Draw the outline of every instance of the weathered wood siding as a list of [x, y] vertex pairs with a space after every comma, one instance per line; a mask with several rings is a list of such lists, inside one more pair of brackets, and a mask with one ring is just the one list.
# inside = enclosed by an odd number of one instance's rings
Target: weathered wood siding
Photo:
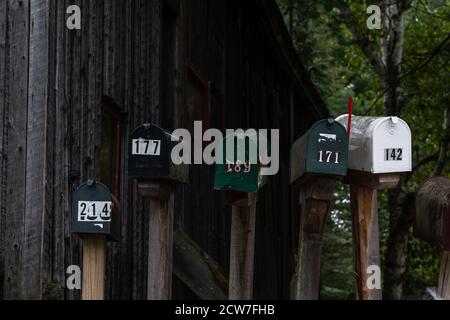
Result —
[[[0, 294], [0, 298], [30, 298], [79, 299], [81, 292], [65, 290], [66, 268], [70, 265], [81, 265], [81, 247], [79, 238], [71, 235], [69, 210], [72, 190], [82, 181], [99, 177], [101, 102], [105, 96], [119, 107], [126, 121], [121, 140], [125, 146], [131, 131], [142, 122], [155, 122], [169, 129], [192, 126], [193, 116], [186, 109], [188, 66], [208, 85], [209, 126], [219, 128], [280, 128], [281, 150], [280, 171], [263, 190], [259, 198], [257, 217], [255, 275], [255, 297], [260, 298], [288, 298], [298, 230], [297, 201], [288, 183], [289, 144], [314, 121], [325, 115], [325, 109], [316, 112], [308, 92], [294, 80], [282, 50], [277, 47], [277, 37], [267, 30], [275, 22], [264, 13], [263, 6], [273, 5], [272, 1], [200, 0], [178, 1], [136, 0], [0, 0]], [[107, 262], [107, 299], [141, 299], [146, 297], [148, 206], [137, 194], [136, 184], [128, 179], [126, 147], [122, 147], [121, 164], [122, 241], [108, 245]], [[190, 184], [177, 190], [176, 223], [227, 271], [229, 260], [230, 208], [226, 206], [222, 193], [213, 190], [213, 167], [192, 166]], [[74, 3], [82, 9], [82, 30], [66, 29], [66, 8]], [[80, 179], [71, 176], [72, 171], [80, 171]]]

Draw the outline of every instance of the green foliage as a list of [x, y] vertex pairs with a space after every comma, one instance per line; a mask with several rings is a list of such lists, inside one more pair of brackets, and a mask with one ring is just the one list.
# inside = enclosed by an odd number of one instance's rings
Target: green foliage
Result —
[[327, 222], [325, 229], [323, 243], [324, 241], [323, 253], [321, 261], [321, 281], [322, 283], [320, 295], [321, 299], [352, 299], [355, 297], [354, 284], [355, 276], [353, 271], [352, 240], [352, 236], [351, 232], [352, 224], [350, 209], [349, 188], [345, 185], [339, 182], [335, 196], [334, 208], [331, 213], [331, 217]]
[[[337, 9], [333, 7], [333, 1], [323, 0], [277, 0], [288, 25], [292, 24], [292, 35], [294, 44], [304, 64], [309, 68], [311, 77], [326, 103], [332, 115], [337, 116], [347, 112], [347, 100], [352, 95], [355, 102], [354, 113], [358, 115], [382, 115], [383, 92], [379, 78], [345, 26], [339, 22]], [[436, 53], [436, 50], [450, 34], [450, 0], [415, 0], [408, 11], [406, 18], [403, 70], [403, 89], [406, 103], [402, 116], [411, 127], [413, 139], [413, 162], [417, 163], [421, 160], [439, 152], [439, 146], [443, 132], [442, 125], [444, 112], [449, 102], [449, 64], [450, 46], [448, 41]], [[351, 219], [348, 188], [340, 184], [336, 195], [336, 199], [331, 218], [328, 222], [324, 236], [324, 253], [322, 259], [322, 276], [321, 299], [354, 299], [354, 283], [352, 253]], [[439, 256], [437, 250], [411, 236], [408, 246], [408, 264], [404, 291], [406, 298], [421, 298], [425, 287], [436, 285]], [[389, 227], [389, 217], [386, 191], [379, 194], [379, 211], [381, 251], [383, 266]], [[415, 171], [408, 183], [404, 188], [405, 192], [415, 191], [431, 174], [435, 164], [431, 162]], [[363, 28], [367, 20], [366, 7], [372, 3], [365, 1], [351, 1], [351, 9], [356, 19]], [[367, 32], [375, 48], [379, 48], [380, 38], [386, 30], [372, 30]], [[446, 166], [445, 175], [450, 176], [450, 166]]]

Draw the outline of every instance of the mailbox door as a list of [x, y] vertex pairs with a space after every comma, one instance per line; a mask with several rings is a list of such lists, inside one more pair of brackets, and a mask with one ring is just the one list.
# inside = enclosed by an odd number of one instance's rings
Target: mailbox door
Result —
[[308, 134], [308, 142], [306, 164], [306, 173], [312, 173], [339, 176], [346, 176], [347, 172], [348, 156], [348, 138], [346, 129], [339, 123], [335, 121], [321, 120], [312, 127]]
[[131, 136], [129, 143], [129, 176], [132, 178], [150, 179], [151, 178], [168, 178], [170, 175], [170, 147], [166, 132], [154, 125], [143, 125], [135, 130]]
[[114, 239], [118, 239], [119, 228], [117, 227], [120, 222], [118, 204], [114, 199], [107, 187], [101, 183], [97, 182], [91, 185], [83, 184], [73, 193], [72, 208], [72, 232], [76, 234], [90, 234], [105, 235]]
[[[237, 141], [243, 138], [233, 135], [225, 138], [222, 143], [222, 144], [217, 147], [223, 149], [223, 164], [217, 164], [215, 172], [215, 190], [226, 190], [242, 192], [255, 193], [261, 188], [265, 179], [260, 179], [260, 166], [258, 156], [259, 152], [256, 137], [248, 139], [246, 144], [245, 156], [238, 159], [237, 150], [237, 142], [234, 146], [234, 157], [227, 155], [226, 148], [226, 142], [230, 139], [234, 139]], [[250, 164], [250, 146], [256, 149], [256, 156], [258, 160], [258, 164]]]
[[384, 118], [375, 128], [373, 134], [373, 153], [373, 173], [385, 173], [408, 172], [412, 170], [412, 151], [411, 132], [409, 126], [402, 120], [393, 116], [392, 118]]

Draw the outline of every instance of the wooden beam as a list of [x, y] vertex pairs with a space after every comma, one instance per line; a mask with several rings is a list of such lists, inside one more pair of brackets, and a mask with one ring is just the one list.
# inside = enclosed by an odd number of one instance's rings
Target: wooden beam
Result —
[[400, 181], [400, 175], [395, 173], [389, 174], [372, 174], [372, 173], [355, 170], [348, 170], [348, 174], [344, 179], [345, 182], [356, 186], [367, 187], [377, 190], [386, 189], [391, 189], [396, 187]]
[[149, 238], [148, 253], [148, 277], [147, 296], [148, 300], [170, 300], [172, 293], [172, 269], [173, 247], [173, 229], [174, 207], [174, 201], [175, 195], [172, 187], [163, 183], [140, 183], [138, 189], [142, 195], [150, 200]]
[[254, 257], [255, 226], [256, 218], [256, 194], [242, 194], [243, 197], [232, 202], [232, 213], [231, 234], [230, 255], [229, 286], [229, 300], [251, 300], [253, 296]]
[[204, 300], [226, 300], [228, 296], [228, 280], [218, 263], [195, 243], [192, 239], [181, 230], [177, 230], [174, 234], [174, 261], [173, 270], [175, 275], [194, 293], [200, 298]]
[[318, 300], [320, 291], [320, 258], [322, 251], [322, 239], [323, 231], [330, 208], [336, 183], [336, 179], [316, 177], [315, 179], [310, 179], [306, 184], [301, 186], [299, 199], [301, 211], [300, 216], [300, 227], [298, 257], [296, 271], [294, 275], [294, 289], [293, 298], [297, 300]]
[[357, 278], [357, 298], [363, 300], [381, 300], [382, 296], [381, 289], [370, 289], [367, 285], [368, 275], [367, 271], [369, 266], [376, 266], [380, 267], [379, 238], [379, 231], [377, 207], [377, 191], [374, 189], [360, 186], [350, 185], [351, 195], [351, 207], [353, 223], [353, 239], [354, 261], [354, 267]]
[[83, 238], [83, 270], [82, 293], [82, 300], [104, 300], [105, 288], [105, 279], [106, 257], [106, 238], [103, 236], [89, 236]]
[[439, 278], [438, 285], [438, 293], [442, 299], [446, 300], [450, 300], [450, 252], [448, 251], [443, 251], [442, 254], [441, 261]]

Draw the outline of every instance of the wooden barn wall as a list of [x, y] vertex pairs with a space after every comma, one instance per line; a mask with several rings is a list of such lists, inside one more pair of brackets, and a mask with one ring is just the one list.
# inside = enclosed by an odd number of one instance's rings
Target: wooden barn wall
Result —
[[[318, 117], [308, 110], [309, 103], [298, 89], [294, 88], [291, 80], [281, 66], [281, 62], [277, 60], [275, 50], [262, 32], [255, 3], [239, 1], [219, 1], [193, 0], [186, 3], [187, 62], [209, 83], [210, 119], [215, 127], [223, 128], [241, 128], [280, 129], [280, 170], [277, 176], [271, 177], [269, 182], [259, 194], [257, 218], [255, 265], [255, 297], [263, 299], [270, 298], [290, 298], [290, 283], [298, 241], [298, 192], [292, 191], [289, 185], [289, 150], [294, 138], [299, 138]], [[183, 219], [185, 231], [227, 270], [229, 262], [230, 207], [224, 203], [223, 193], [213, 190], [213, 175], [210, 169], [197, 166], [191, 170], [191, 181], [186, 190], [185, 210]], [[292, 102], [294, 110], [291, 115], [291, 92], [293, 96]]]
[[[197, 0], [181, 1], [181, 11], [174, 10], [170, 4], [177, 1], [143, 0], [0, 0], [0, 298], [29, 298], [80, 299], [80, 291], [65, 290], [66, 267], [81, 264], [81, 241], [70, 233], [70, 210], [71, 192], [82, 182], [99, 176], [101, 108], [102, 98], [106, 97], [118, 107], [124, 118], [124, 131], [122, 135], [121, 170], [122, 240], [108, 245], [107, 266], [107, 299], [143, 299], [146, 295], [146, 284], [148, 224], [148, 205], [137, 195], [136, 184], [127, 178], [126, 144], [132, 129], [144, 122], [155, 122], [168, 129], [183, 127], [191, 128], [195, 119], [186, 109], [188, 73], [193, 71], [205, 82], [208, 92], [209, 126], [220, 128], [280, 128], [280, 171], [260, 193], [257, 217], [255, 276], [255, 298], [288, 298], [298, 235], [298, 225], [296, 192], [288, 186], [288, 172], [289, 148], [293, 138], [299, 137], [316, 118], [306, 111], [306, 100], [281, 67], [273, 48], [262, 33], [252, 2], [217, 0]], [[225, 204], [223, 193], [213, 190], [213, 167], [191, 166], [190, 185], [177, 189], [176, 226], [182, 229], [227, 270], [229, 261], [230, 208]], [[66, 8], [74, 3], [82, 9], [82, 30], [66, 29]]]
[[[81, 297], [78, 291], [65, 290], [66, 268], [70, 265], [80, 265], [81, 248], [79, 238], [70, 234], [70, 192], [83, 181], [99, 177], [101, 105], [102, 97], [109, 97], [121, 110], [125, 119], [123, 142], [135, 126], [147, 121], [159, 122], [159, 82], [161, 6], [160, 1], [84, 0], [35, 0], [29, 1], [9, 0], [0, 2], [0, 144], [1, 148], [0, 245], [0, 276], [3, 298], [61, 298], [75, 299]], [[145, 298], [146, 240], [146, 205], [137, 197], [134, 184], [123, 178], [121, 189], [121, 200], [123, 208], [122, 241], [116, 244], [109, 244], [107, 298]], [[66, 27], [66, 8], [72, 4], [79, 5], [82, 11], [82, 29], [70, 31]], [[125, 151], [122, 149], [122, 178], [127, 176]]]

